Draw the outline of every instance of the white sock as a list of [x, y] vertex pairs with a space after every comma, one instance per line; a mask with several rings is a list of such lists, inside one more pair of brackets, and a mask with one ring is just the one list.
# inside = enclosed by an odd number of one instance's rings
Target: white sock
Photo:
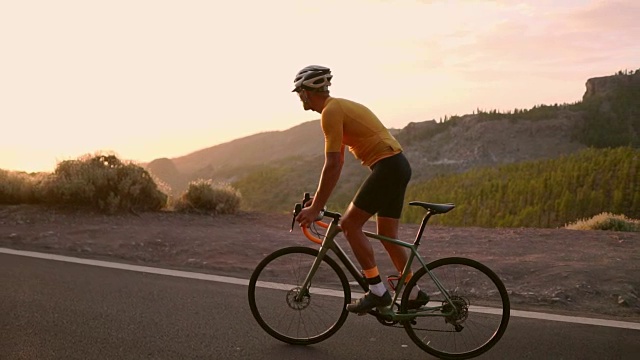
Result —
[[373, 285], [369, 285], [369, 288], [372, 293], [378, 296], [382, 296], [387, 290], [383, 282], [381, 282]]

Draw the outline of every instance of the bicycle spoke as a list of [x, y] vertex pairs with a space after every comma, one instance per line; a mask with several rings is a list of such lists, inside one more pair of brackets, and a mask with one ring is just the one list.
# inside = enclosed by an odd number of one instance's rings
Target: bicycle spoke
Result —
[[335, 262], [328, 258], [323, 260], [313, 278], [308, 294], [300, 296], [303, 282], [311, 268], [317, 254], [317, 250], [306, 248], [287, 248], [278, 251], [266, 258], [255, 270], [250, 281], [249, 299], [252, 312], [257, 321], [269, 334], [282, 341], [297, 344], [309, 344], [324, 340], [333, 334], [344, 322], [347, 316], [345, 306], [347, 301], [345, 295], [349, 291], [347, 279]]
[[447, 291], [451, 302], [446, 301], [432, 279], [423, 269], [417, 272], [407, 287], [403, 300], [403, 310], [412, 287], [419, 286], [421, 290], [430, 295], [430, 306], [441, 306], [440, 310], [431, 311], [433, 316], [418, 316], [414, 321], [405, 323], [405, 330], [416, 344], [433, 355], [445, 358], [466, 358], [478, 355], [486, 351], [497, 342], [502, 335], [507, 325], [509, 317], [509, 302], [504, 286], [494, 273], [484, 266], [472, 260], [459, 258], [449, 258], [436, 261], [428, 266]]

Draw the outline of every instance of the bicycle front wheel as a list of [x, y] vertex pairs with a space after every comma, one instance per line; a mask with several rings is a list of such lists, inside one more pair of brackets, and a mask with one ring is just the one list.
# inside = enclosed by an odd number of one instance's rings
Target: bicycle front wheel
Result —
[[277, 339], [290, 344], [305, 345], [317, 343], [330, 337], [343, 325], [348, 315], [346, 306], [350, 301], [350, 290], [347, 278], [335, 261], [325, 255], [311, 282], [309, 293], [301, 294], [301, 287], [318, 254], [318, 250], [305, 247], [289, 247], [277, 251], [267, 256], [255, 269], [250, 279], [248, 293], [250, 308], [255, 319], [266, 332]]
[[486, 266], [474, 260], [463, 258], [444, 258], [428, 264], [427, 267], [448, 293], [451, 303], [446, 300], [443, 294], [423, 267], [417, 271], [407, 285], [401, 303], [401, 312], [409, 312], [410, 291], [417, 286], [429, 296], [429, 303], [416, 311], [419, 315], [412, 321], [405, 322], [404, 327], [413, 342], [428, 353], [443, 359], [465, 359], [475, 357], [485, 352], [497, 343], [505, 331], [510, 317], [510, 304], [506, 288], [497, 275]]

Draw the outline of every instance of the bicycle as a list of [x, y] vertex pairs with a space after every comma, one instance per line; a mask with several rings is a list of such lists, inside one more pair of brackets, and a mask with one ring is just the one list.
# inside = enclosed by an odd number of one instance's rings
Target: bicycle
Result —
[[[442, 258], [427, 264], [417, 251], [428, 221], [433, 216], [454, 210], [455, 204], [440, 204], [412, 201], [408, 205], [423, 207], [426, 211], [413, 244], [365, 231], [366, 237], [400, 245], [410, 250], [408, 262], [399, 276], [387, 278], [394, 292], [392, 306], [368, 312], [385, 326], [403, 327], [413, 342], [427, 353], [443, 359], [465, 359], [475, 357], [487, 351], [497, 343], [505, 332], [510, 316], [510, 303], [506, 288], [498, 276], [486, 266], [472, 259], [457, 257]], [[366, 292], [368, 287], [365, 277], [334, 239], [341, 231], [339, 224], [341, 214], [324, 209], [313, 228], [301, 228], [306, 237], [320, 245], [319, 249], [297, 246], [280, 249], [267, 256], [257, 265], [250, 279], [248, 293], [251, 311], [258, 324], [271, 336], [286, 343], [300, 345], [310, 345], [326, 340], [337, 332], [344, 323], [349, 313], [345, 308], [351, 301], [351, 286], [342, 268], [351, 274], [360, 288]], [[417, 286], [429, 296], [429, 300], [418, 309], [408, 306], [412, 289]], [[305, 192], [303, 202], [294, 205], [292, 231], [298, 213], [311, 196]], [[405, 285], [405, 279], [415, 259], [421, 266]], [[343, 268], [328, 254], [333, 251]], [[322, 218], [332, 218], [330, 225], [322, 222]], [[315, 225], [326, 229], [323, 236]]]

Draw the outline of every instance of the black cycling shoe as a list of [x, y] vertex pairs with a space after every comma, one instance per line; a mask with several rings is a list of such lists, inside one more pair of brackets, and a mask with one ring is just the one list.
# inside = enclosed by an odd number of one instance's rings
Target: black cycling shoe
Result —
[[369, 291], [361, 298], [350, 304], [346, 305], [346, 309], [350, 312], [361, 314], [366, 313], [375, 308], [388, 306], [392, 304], [392, 299], [390, 294], [387, 290], [382, 296], [378, 296]]
[[411, 310], [415, 310], [425, 305], [429, 302], [429, 298], [428, 294], [419, 289], [416, 299], [410, 299], [407, 304], [407, 309]]

